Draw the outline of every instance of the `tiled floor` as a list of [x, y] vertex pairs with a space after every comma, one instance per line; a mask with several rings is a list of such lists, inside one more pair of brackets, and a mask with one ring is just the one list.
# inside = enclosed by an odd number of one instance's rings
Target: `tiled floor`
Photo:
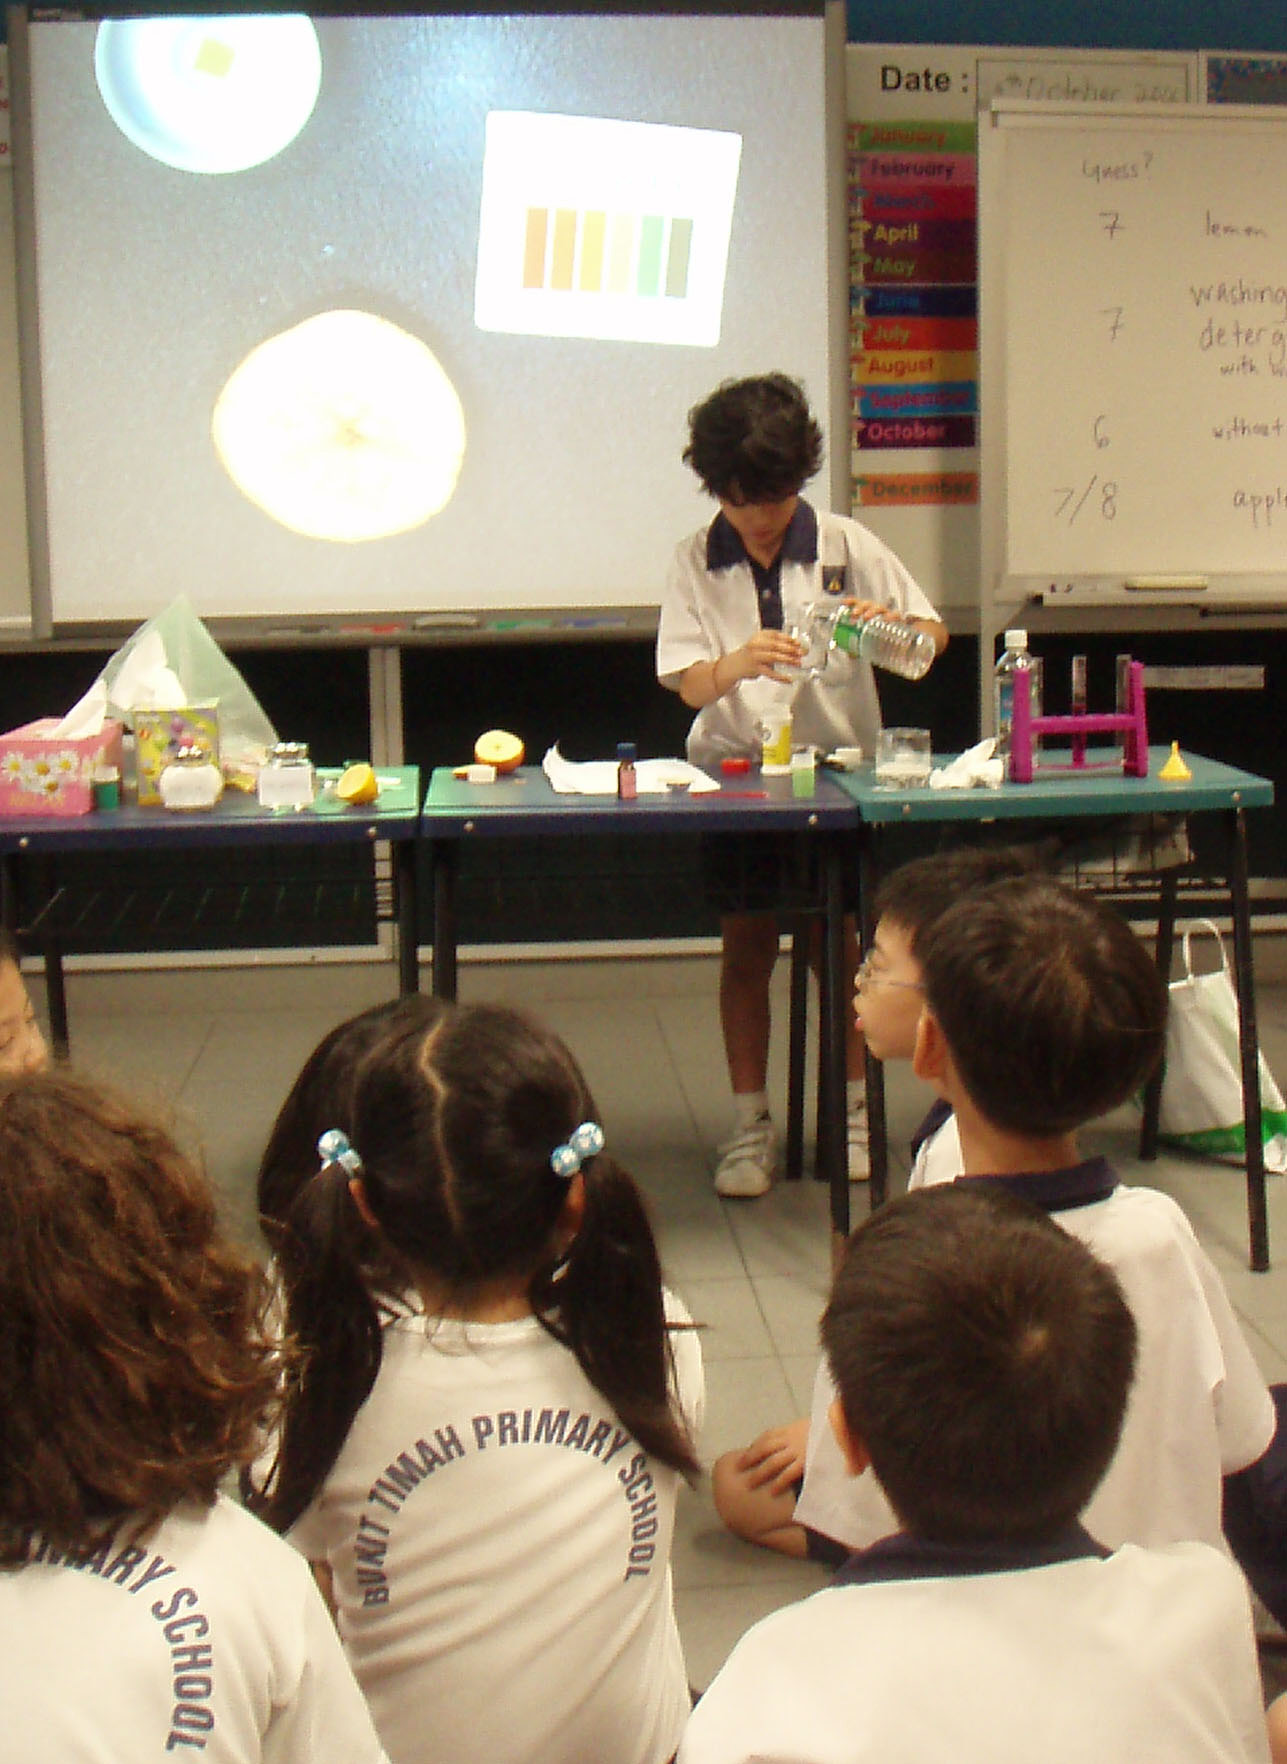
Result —
[[[651, 1196], [669, 1277], [703, 1325], [709, 1396], [703, 1451], [708, 1459], [806, 1408], [815, 1364], [816, 1323], [826, 1289], [829, 1261], [826, 1195], [818, 1184], [780, 1185], [760, 1202], [722, 1203], [710, 1183], [713, 1146], [727, 1131], [727, 1087], [716, 1019], [714, 962], [699, 958], [463, 965], [460, 997], [515, 1002], [543, 1013], [571, 1045], [586, 1070], [611, 1142]], [[79, 1064], [174, 1103], [203, 1149], [232, 1225], [248, 1242], [258, 1242], [249, 1185], [268, 1124], [305, 1055], [330, 1025], [388, 994], [394, 982], [391, 966], [360, 964], [70, 974], [69, 1001], [74, 1054]], [[1135, 1119], [1125, 1110], [1087, 1137], [1116, 1160], [1126, 1178], [1165, 1188], [1183, 1204], [1224, 1276], [1266, 1375], [1287, 1379], [1287, 1183], [1270, 1180], [1271, 1239], [1278, 1263], [1268, 1275], [1248, 1272], [1244, 1180], [1240, 1170], [1171, 1156], [1145, 1167], [1134, 1159]], [[760, 1615], [823, 1584], [824, 1571], [747, 1547], [722, 1531], [705, 1488], [684, 1496], [675, 1559], [679, 1610], [693, 1683], [704, 1687], [741, 1632]], [[897, 1186], [906, 1174], [905, 1145], [929, 1098], [907, 1071], [889, 1069], [890, 1126]], [[1287, 1079], [1287, 986], [1261, 982], [1262, 1041], [1274, 1070]], [[775, 1046], [774, 1095], [786, 1095], [781, 1046]], [[785, 1024], [785, 960], [778, 971], [777, 1022]]]

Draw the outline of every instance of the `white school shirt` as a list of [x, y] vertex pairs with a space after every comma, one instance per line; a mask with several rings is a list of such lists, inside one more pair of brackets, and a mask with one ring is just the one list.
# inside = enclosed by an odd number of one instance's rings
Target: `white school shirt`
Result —
[[696, 1706], [679, 1751], [678, 1764], [959, 1764], [960, 1759], [1012, 1764], [1262, 1764], [1269, 1754], [1246, 1585], [1231, 1562], [1206, 1545], [1190, 1543], [1150, 1551], [1127, 1545], [1108, 1558], [1086, 1557], [1015, 1570], [839, 1584], [768, 1616], [746, 1634]]
[[221, 1496], [210, 1509], [185, 1504], [136, 1545], [128, 1542], [128, 1531], [76, 1568], [38, 1544], [29, 1565], [0, 1573], [0, 1753], [6, 1764], [152, 1764], [188, 1757], [206, 1764], [388, 1764], [308, 1565], [286, 1543], [236, 1504]]
[[[706, 563], [710, 523], [677, 546], [661, 606], [655, 666], [660, 683], [676, 691], [687, 668], [744, 646], [761, 627], [757, 592], [749, 562], [743, 561], [713, 572]], [[780, 582], [784, 627], [792, 625], [814, 603], [843, 596], [877, 602], [901, 617], [936, 620], [939, 615], [900, 560], [879, 538], [855, 521], [813, 508], [802, 501], [800, 507], [817, 516], [817, 556], [809, 562], [782, 556]], [[833, 650], [824, 676], [801, 686], [792, 706], [793, 739], [797, 745], [815, 744], [825, 752], [839, 746], [860, 746], [871, 756], [881, 725], [879, 700], [871, 665]], [[751, 682], [739, 682], [737, 687], [697, 713], [687, 740], [687, 756], [697, 766], [716, 766], [723, 757], [758, 752], [760, 740], [754, 696], [743, 691]], [[829, 589], [822, 586], [825, 565]]]
[[[1218, 1275], [1178, 1205], [1162, 1192], [1118, 1184], [1100, 1201], [1049, 1209], [1055, 1221], [1114, 1269], [1139, 1330], [1137, 1368], [1117, 1453], [1082, 1518], [1090, 1534], [1111, 1549], [1127, 1541], [1151, 1545], [1196, 1539], [1226, 1550], [1221, 1519], [1222, 1478], [1261, 1458], [1275, 1435], [1275, 1407]], [[803, 1487], [794, 1513], [797, 1521], [858, 1551], [897, 1530], [898, 1523], [873, 1472], [850, 1476], [829, 1425], [828, 1413], [835, 1391], [824, 1361], [815, 1378]], [[1101, 1158], [1052, 1176], [1108, 1184], [1112, 1173]], [[1034, 1178], [1016, 1177], [1000, 1183], [1021, 1193]]]
[[[674, 1751], [691, 1702], [673, 1604], [669, 1561], [679, 1474], [649, 1458], [623, 1428], [574, 1358], [534, 1317], [494, 1324], [461, 1323], [404, 1314], [384, 1329], [382, 1368], [319, 1495], [288, 1535], [297, 1548], [332, 1568], [342, 1638], [393, 1764], [664, 1764]], [[695, 1433], [704, 1400], [700, 1348], [692, 1329], [672, 1333], [679, 1402]], [[688, 1320], [672, 1298], [671, 1317]]]

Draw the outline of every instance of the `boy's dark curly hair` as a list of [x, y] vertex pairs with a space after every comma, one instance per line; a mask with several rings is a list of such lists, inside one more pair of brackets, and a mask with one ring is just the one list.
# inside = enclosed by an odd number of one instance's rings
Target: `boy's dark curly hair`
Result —
[[782, 501], [795, 494], [819, 471], [823, 455], [822, 431], [812, 415], [801, 384], [783, 373], [726, 381], [689, 413], [689, 441], [682, 456], [711, 496], [738, 504]]

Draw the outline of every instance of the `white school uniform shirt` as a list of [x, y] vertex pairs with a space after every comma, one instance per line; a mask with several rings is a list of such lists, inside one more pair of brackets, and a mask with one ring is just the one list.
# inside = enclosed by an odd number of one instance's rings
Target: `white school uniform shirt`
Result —
[[[677, 546], [661, 606], [656, 653], [657, 674], [661, 684], [677, 691], [684, 672], [696, 662], [713, 660], [746, 644], [762, 626], [755, 580], [739, 540], [730, 548], [728, 524], [719, 516]], [[784, 628], [795, 622], [816, 602], [846, 597], [875, 601], [901, 617], [937, 620], [937, 612], [897, 556], [868, 529], [849, 519], [813, 508], [801, 499], [783, 547], [779, 580]], [[872, 755], [882, 718], [871, 665], [833, 650], [824, 676], [801, 686], [792, 704], [793, 740], [798, 745], [815, 744], [825, 752], [839, 746], [859, 746]], [[687, 739], [687, 758], [703, 767], [716, 766], [723, 757], [759, 752], [758, 710], [748, 681], [737, 687], [697, 713]], [[713, 569], [707, 560], [712, 528], [719, 523], [716, 547], [720, 559], [742, 552], [737, 560]]]
[[1005, 1764], [1264, 1764], [1268, 1750], [1250, 1608], [1244, 1584], [1233, 1564], [1205, 1544], [1188, 1543], [1151, 1551], [1128, 1545], [1109, 1557], [1081, 1556], [1037, 1566], [961, 1572], [950, 1563], [936, 1571], [931, 1550], [924, 1577], [896, 1578], [898, 1545], [912, 1557], [923, 1547], [902, 1537], [883, 1547], [894, 1561], [849, 1564], [855, 1578], [774, 1613], [749, 1630], [696, 1706], [679, 1751], [678, 1764], [956, 1764], [964, 1757]]
[[28, 1566], [0, 1573], [0, 1756], [9, 1764], [156, 1764], [187, 1757], [208, 1764], [388, 1764], [309, 1567], [287, 1544], [237, 1505], [221, 1496], [210, 1509], [185, 1504], [136, 1544], [126, 1526], [111, 1543], [75, 1567], [38, 1542]]
[[[1260, 1459], [1276, 1434], [1275, 1406], [1217, 1273], [1177, 1204], [1159, 1191], [1118, 1185], [1105, 1159], [1093, 1159], [1068, 1171], [988, 1180], [1034, 1199], [1115, 1272], [1137, 1323], [1138, 1364], [1118, 1449], [1082, 1519], [1093, 1537], [1111, 1549], [1125, 1542], [1153, 1545], [1196, 1539], [1226, 1550], [1221, 1521], [1222, 1478]], [[815, 1378], [803, 1488], [794, 1513], [798, 1522], [858, 1551], [897, 1530], [898, 1522], [872, 1470], [850, 1477], [827, 1419], [835, 1388], [823, 1362]]]
[[[663, 1764], [675, 1750], [691, 1699], [674, 1609], [669, 1559], [680, 1474], [650, 1458], [625, 1431], [571, 1354], [533, 1317], [493, 1324], [463, 1323], [404, 1314], [385, 1328], [380, 1372], [318, 1497], [289, 1533], [295, 1547], [332, 1568], [341, 1636], [393, 1764], [590, 1764]], [[697, 1334], [687, 1328], [672, 1333], [678, 1399], [695, 1434], [704, 1398]], [[682, 1305], [668, 1298], [669, 1315], [687, 1323]]]

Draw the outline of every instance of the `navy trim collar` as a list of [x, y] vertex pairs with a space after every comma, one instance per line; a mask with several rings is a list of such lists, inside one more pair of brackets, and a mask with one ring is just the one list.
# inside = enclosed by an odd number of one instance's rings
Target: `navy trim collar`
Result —
[[[816, 562], [818, 555], [818, 522], [815, 510], [801, 497], [785, 534], [777, 561], [787, 561], [809, 564]], [[723, 570], [751, 561], [740, 537], [721, 510], [712, 521], [707, 533], [706, 566], [711, 572]]]
[[1117, 1175], [1105, 1157], [1093, 1157], [1074, 1166], [1060, 1170], [1004, 1175], [982, 1175], [963, 1178], [967, 1180], [983, 1182], [1015, 1194], [1050, 1212], [1060, 1212], [1096, 1203], [1108, 1198], [1118, 1186]]
[[1000, 1541], [975, 1544], [952, 1544], [921, 1539], [900, 1531], [851, 1557], [835, 1576], [834, 1585], [866, 1585], [934, 1578], [955, 1578], [1029, 1570], [1078, 1559], [1105, 1559], [1112, 1553], [1096, 1542], [1082, 1526], [1076, 1523], [1052, 1539], [1032, 1544]]
[[915, 1131], [910, 1142], [911, 1155], [914, 1159], [924, 1143], [942, 1127], [953, 1114], [952, 1105], [944, 1098], [938, 1097], [931, 1105], [920, 1125]]

